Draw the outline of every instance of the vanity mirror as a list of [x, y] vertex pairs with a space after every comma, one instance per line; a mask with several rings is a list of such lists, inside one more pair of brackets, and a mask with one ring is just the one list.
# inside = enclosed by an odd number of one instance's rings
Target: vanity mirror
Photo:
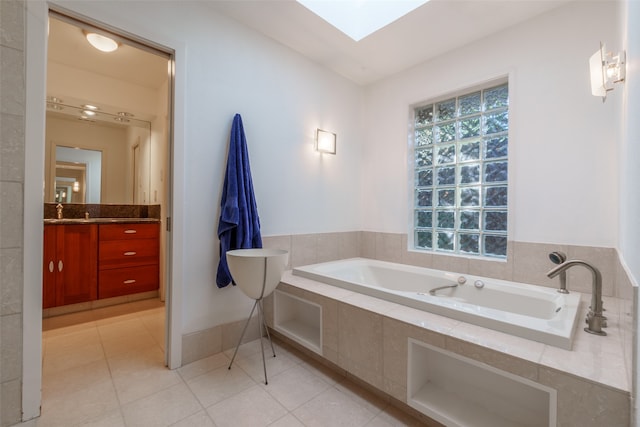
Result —
[[50, 101], [47, 104], [46, 137], [45, 186], [45, 201], [55, 203], [132, 204], [148, 204], [150, 192], [151, 152], [151, 123], [121, 114], [113, 114], [102, 111], [94, 111], [92, 116], [85, 115], [87, 109]]

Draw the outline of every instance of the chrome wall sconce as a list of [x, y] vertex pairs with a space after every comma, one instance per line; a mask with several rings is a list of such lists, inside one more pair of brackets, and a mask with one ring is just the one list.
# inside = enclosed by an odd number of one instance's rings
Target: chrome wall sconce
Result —
[[591, 90], [593, 95], [602, 97], [603, 103], [606, 100], [607, 92], [612, 91], [615, 83], [623, 82], [625, 79], [625, 68], [626, 54], [624, 50], [615, 55], [611, 52], [607, 52], [605, 44], [600, 43], [600, 49], [590, 57], [589, 64], [590, 64]]
[[315, 150], [322, 153], [336, 154], [336, 139], [337, 137], [335, 133], [333, 133], [319, 129], [317, 129], [316, 132], [315, 146]]

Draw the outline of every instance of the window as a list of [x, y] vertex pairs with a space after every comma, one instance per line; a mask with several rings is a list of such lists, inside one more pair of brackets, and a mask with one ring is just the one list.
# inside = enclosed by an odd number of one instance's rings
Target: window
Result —
[[414, 184], [413, 211], [413, 248], [450, 253], [505, 258], [507, 249], [508, 139], [508, 84], [495, 85], [445, 100], [414, 108], [413, 161]]

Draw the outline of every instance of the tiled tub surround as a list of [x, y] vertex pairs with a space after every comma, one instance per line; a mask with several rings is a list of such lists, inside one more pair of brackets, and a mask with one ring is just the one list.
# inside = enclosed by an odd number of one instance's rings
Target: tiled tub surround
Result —
[[[632, 288], [631, 282], [619, 260], [617, 252], [614, 248], [606, 248], [546, 243], [538, 243], [509, 241], [507, 260], [496, 260], [407, 250], [407, 234], [362, 231], [345, 232], [273, 236], [263, 236], [263, 247], [289, 250], [290, 256], [290, 268], [347, 258], [360, 257], [460, 273], [557, 288], [559, 287], [559, 279], [549, 279], [545, 274], [555, 266], [548, 258], [548, 254], [553, 251], [560, 251], [566, 253], [568, 259], [581, 259], [593, 265], [601, 271], [603, 282], [603, 295], [631, 300]], [[568, 290], [591, 294], [591, 273], [585, 268], [572, 268], [567, 273]]]
[[[617, 353], [625, 356], [625, 366], [631, 367], [632, 330], [631, 326], [633, 310], [631, 282], [619, 260], [616, 249], [553, 244], [546, 244], [510, 241], [507, 261], [479, 259], [407, 250], [407, 235], [403, 234], [361, 231], [270, 236], [263, 236], [263, 247], [289, 250], [290, 255], [288, 268], [347, 258], [361, 257], [499, 279], [533, 284], [555, 288], [559, 288], [559, 280], [547, 278], [546, 274], [554, 265], [547, 259], [550, 251], [564, 251], [569, 259], [579, 258], [591, 263], [601, 271], [603, 280], [603, 296], [618, 298], [613, 300], [606, 298], [604, 306], [609, 317], [613, 308], [609, 306], [609, 301], [617, 301], [622, 328], [620, 338], [624, 351]], [[245, 320], [238, 321], [184, 334], [182, 338], [182, 361], [186, 364], [234, 347]], [[591, 275], [587, 269], [577, 268], [568, 271], [568, 290], [582, 292], [590, 299], [591, 287]], [[248, 332], [256, 329], [250, 326]]]
[[[569, 351], [414, 309], [293, 275], [287, 272], [277, 290], [322, 306], [322, 359], [364, 382], [374, 389], [399, 402], [407, 403], [407, 355], [409, 338], [434, 346], [557, 390], [557, 426], [628, 426], [630, 421], [630, 354], [630, 347], [624, 344], [631, 332], [626, 311], [630, 306], [626, 301], [613, 297], [604, 297], [609, 323], [606, 338], [588, 334], [579, 329], [576, 333], [573, 349]], [[265, 308], [270, 324], [273, 328], [273, 297], [269, 296]], [[585, 313], [589, 295], [584, 295], [581, 317]]]

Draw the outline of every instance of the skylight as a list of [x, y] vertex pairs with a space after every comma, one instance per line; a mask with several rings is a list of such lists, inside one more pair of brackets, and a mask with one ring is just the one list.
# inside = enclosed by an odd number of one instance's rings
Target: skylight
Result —
[[429, 1], [426, 0], [301, 0], [296, 1], [356, 41], [360, 40], [377, 31]]

